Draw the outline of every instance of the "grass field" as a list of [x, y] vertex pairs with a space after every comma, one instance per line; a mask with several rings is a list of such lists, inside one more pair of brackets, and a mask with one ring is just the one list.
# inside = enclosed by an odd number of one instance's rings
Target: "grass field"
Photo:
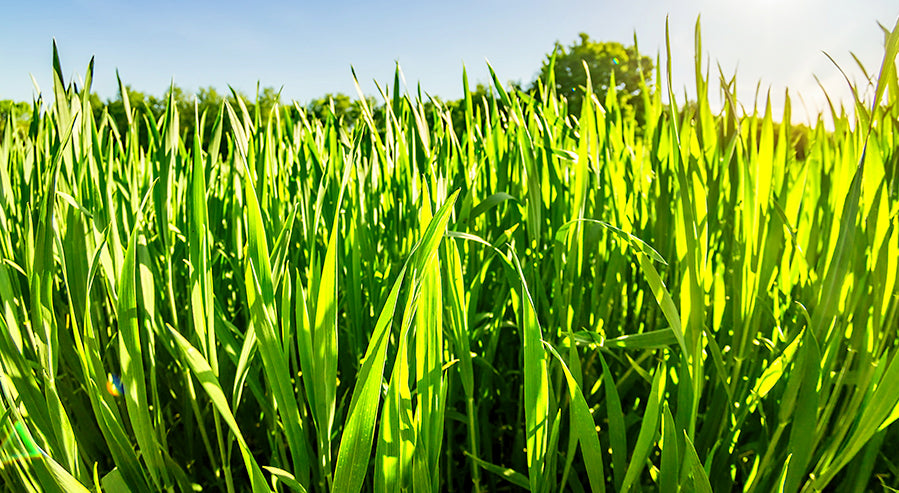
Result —
[[[174, 104], [158, 121], [126, 103], [130, 123], [122, 132], [107, 114], [96, 120], [89, 104], [92, 62], [81, 88], [66, 82], [55, 51], [53, 101], [35, 100], [31, 127], [18, 133], [10, 123], [0, 141], [0, 472], [4, 491], [125, 492], [180, 491], [601, 491], [897, 491], [899, 481], [899, 339], [899, 86], [896, 75], [899, 23], [887, 37], [885, 60], [851, 113], [833, 108], [831, 130], [820, 115], [811, 127], [792, 127], [789, 95], [784, 113], [739, 106], [734, 80], [710, 75], [696, 61], [696, 102], [675, 104], [668, 71], [661, 67], [645, 93], [643, 124], [622, 112], [613, 90], [601, 101], [589, 93], [580, 115], [569, 117], [564, 99], [548, 88], [534, 95], [505, 90], [494, 75], [494, 98], [471, 99], [465, 74], [464, 127], [455, 129], [446, 106], [402, 91], [400, 75], [382, 93], [383, 109], [365, 108], [359, 121], [309, 119], [302, 107], [254, 115], [241, 100], [200, 118], [214, 120], [212, 135], [197, 135], [186, 149]], [[724, 93], [724, 109], [712, 111], [709, 92]], [[703, 54], [697, 25], [696, 60]]]

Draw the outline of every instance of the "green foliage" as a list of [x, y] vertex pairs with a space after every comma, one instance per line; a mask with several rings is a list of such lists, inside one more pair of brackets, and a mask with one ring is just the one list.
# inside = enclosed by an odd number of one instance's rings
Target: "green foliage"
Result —
[[[307, 114], [321, 121], [325, 121], [328, 117], [332, 117], [343, 122], [346, 125], [350, 125], [359, 119], [362, 111], [360, 102], [352, 99], [348, 95], [341, 93], [333, 94], [329, 93], [319, 98], [315, 98], [306, 105]], [[368, 98], [368, 103], [371, 107], [376, 104], [374, 98]]]
[[[210, 137], [216, 121], [213, 117], [226, 101], [237, 107], [237, 98], [248, 99], [245, 94], [233, 91], [228, 95], [221, 94], [213, 87], [202, 87], [194, 94], [189, 94], [182, 88], [173, 84], [159, 97], [135, 90], [129, 85], [124, 85], [122, 89], [127, 93], [128, 105], [134, 112], [129, 120], [122, 91], [113, 98], [104, 102], [94, 93], [85, 96], [90, 103], [95, 122], [104, 123], [107, 114], [121, 136], [126, 134], [133, 120], [145, 118], [155, 122], [164, 116], [170, 99], [177, 108], [179, 135], [186, 148], [192, 148], [195, 135], [196, 120], [200, 121], [201, 136]], [[249, 111], [254, 111], [258, 105], [261, 115], [268, 115], [273, 108], [282, 106], [279, 92], [270, 86], [258, 90], [253, 102], [245, 102]], [[138, 142], [143, 149], [147, 148], [150, 138], [150, 130], [143, 125]], [[203, 150], [208, 150], [209, 140], [201, 141]], [[227, 152], [226, 143], [221, 142], [220, 152]]]
[[606, 42], [594, 41], [585, 33], [579, 33], [580, 40], [566, 47], [557, 42], [552, 53], [548, 54], [541, 67], [540, 74], [531, 89], [536, 89], [538, 83], [549, 86], [551, 80], [555, 82], [552, 86], [558, 96], [567, 99], [570, 114], [580, 115], [585, 93], [583, 88], [588, 82], [586, 70], [590, 71], [591, 90], [602, 102], [606, 102], [606, 95], [611, 91], [616, 95], [618, 104], [624, 113], [643, 122], [643, 102], [642, 95], [650, 85], [653, 73], [653, 63], [649, 57], [641, 55], [635, 42], [633, 46], [627, 47], [617, 42]]
[[791, 125], [789, 96], [783, 115], [766, 106], [743, 115], [730, 82], [721, 81], [726, 106], [713, 114], [699, 65], [696, 102], [682, 106], [659, 90], [641, 95], [647, 120], [641, 127], [616, 96], [597, 97], [589, 74], [577, 118], [544, 86], [537, 97], [498, 83], [472, 91], [463, 71], [463, 100], [449, 104], [401, 92], [399, 71], [379, 106], [364, 96], [342, 109], [284, 108], [274, 90], [262, 90], [253, 105], [234, 91], [227, 97], [205, 88], [194, 102], [175, 86], [159, 101], [121, 85], [119, 98], [102, 106], [90, 91], [91, 61], [82, 90], [64, 82], [59, 57], [54, 55], [54, 104], [44, 109], [40, 97], [27, 112], [36, 117], [25, 131], [4, 130], [0, 142], [0, 491], [521, 491], [848, 491], [896, 489], [899, 404], [899, 250], [897, 25], [891, 32], [872, 101], [856, 101], [857, 119], [835, 112], [833, 132], [819, 119], [807, 128]]

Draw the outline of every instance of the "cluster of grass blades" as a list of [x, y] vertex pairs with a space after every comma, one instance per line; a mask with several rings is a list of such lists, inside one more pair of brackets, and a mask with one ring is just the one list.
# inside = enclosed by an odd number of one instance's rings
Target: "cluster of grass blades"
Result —
[[[130, 120], [124, 130], [89, 106], [92, 61], [80, 87], [66, 82], [54, 46], [52, 104], [37, 98], [27, 133], [8, 125], [0, 142], [0, 472], [4, 491], [247, 491], [262, 492], [537, 491], [895, 491], [898, 486], [899, 365], [899, 86], [896, 73], [899, 25], [886, 33], [885, 62], [871, 82], [872, 102], [857, 101], [852, 117], [832, 107], [833, 130], [820, 117], [810, 129], [792, 126], [789, 95], [783, 115], [738, 106], [734, 82], [720, 74], [724, 108], [713, 113], [696, 23], [696, 103], [677, 105], [669, 76], [646, 84], [643, 125], [622, 114], [613, 88], [602, 101], [588, 91], [580, 114], [572, 116], [550, 80], [533, 95], [505, 90], [494, 75], [494, 97], [473, 100], [464, 74], [464, 128], [454, 128], [450, 112], [441, 102], [403, 93], [400, 70], [377, 109], [363, 102], [360, 120], [312, 119], [299, 107], [251, 113], [241, 98], [197, 119], [191, 148], [185, 148], [174, 103], [159, 120], [123, 99]], [[201, 135], [207, 118], [214, 120], [212, 135]]]

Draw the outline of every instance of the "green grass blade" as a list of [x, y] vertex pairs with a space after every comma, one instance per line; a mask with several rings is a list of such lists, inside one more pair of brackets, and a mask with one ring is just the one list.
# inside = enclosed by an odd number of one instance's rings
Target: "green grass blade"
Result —
[[640, 429], [631, 459], [628, 465], [621, 491], [626, 493], [636, 484], [650, 454], [655, 437], [659, 430], [659, 420], [661, 412], [660, 406], [664, 398], [667, 376], [666, 366], [663, 361], [656, 370], [652, 381], [650, 394], [647, 399], [647, 403]]
[[601, 353], [597, 353], [601, 363], [603, 372], [603, 383], [605, 390], [607, 413], [609, 421], [610, 443], [613, 473], [616, 490], [620, 490], [623, 484], [626, 470], [627, 458], [627, 445], [625, 420], [617, 387], [611, 372], [604, 358]]
[[490, 463], [466, 453], [466, 455], [480, 467], [508, 481], [512, 484], [524, 490], [529, 490], [531, 484], [525, 475], [510, 468], [507, 468]]
[[544, 477], [547, 453], [549, 426], [549, 390], [548, 371], [545, 351], [542, 344], [543, 338], [541, 328], [537, 320], [535, 308], [516, 253], [510, 249], [510, 256], [516, 267], [520, 281], [520, 319], [524, 372], [524, 405], [526, 426], [528, 475], [531, 491], [542, 491], [546, 482], [552, 480]]
[[[122, 383], [125, 389], [124, 396], [127, 410], [137, 442], [154, 484], [158, 489], [168, 482], [168, 473], [163, 460], [162, 452], [149, 410], [148, 393], [146, 382], [147, 375], [143, 358], [145, 352], [146, 342], [142, 342], [138, 319], [136, 275], [136, 254], [142, 221], [139, 215], [130, 236], [119, 281], [119, 297], [117, 309], [119, 334], [119, 351]], [[149, 190], [143, 200], [139, 211], [143, 211], [149, 201]]]
[[603, 465], [601, 448], [595, 423], [580, 386], [557, 351], [549, 343], [544, 341], [544, 345], [556, 358], [565, 375], [573, 409], [572, 420], [572, 425], [576, 430], [577, 439], [580, 444], [591, 488], [595, 492], [605, 492], [605, 477]]
[[677, 443], [677, 427], [675, 424], [669, 408], [667, 402], [663, 402], [662, 411], [661, 436], [660, 443], [661, 449], [661, 463], [658, 482], [660, 491], [676, 491], [678, 483], [678, 465], [681, 461]]
[[217, 378], [208, 364], [199, 351], [195, 348], [179, 333], [170, 327], [169, 331], [179, 350], [179, 358], [190, 367], [191, 371], [204, 388], [215, 408], [225, 421], [238, 443], [244, 463], [249, 473], [252, 491], [256, 493], [262, 493], [271, 491], [266, 485], [265, 479], [259, 466], [252, 454], [229, 406]]
[[690, 438], [684, 430], [685, 448], [687, 459], [685, 466], [689, 465], [693, 480], [693, 487], [697, 493], [712, 493], [713, 491], [708, 475], [702, 464]]
[[339, 449], [333, 487], [334, 491], [357, 492], [361, 490], [364, 478], [368, 467], [377, 416], [380, 405], [380, 394], [389, 336], [399, 292], [404, 279], [404, 271], [401, 271], [380, 314], [362, 364], [347, 414], [347, 418]]

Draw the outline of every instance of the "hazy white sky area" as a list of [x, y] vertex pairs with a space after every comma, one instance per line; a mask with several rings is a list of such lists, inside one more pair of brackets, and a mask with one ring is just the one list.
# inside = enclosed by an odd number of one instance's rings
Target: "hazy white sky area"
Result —
[[694, 24], [701, 14], [703, 61], [711, 61], [712, 88], [717, 87], [718, 64], [727, 76], [738, 75], [738, 99], [751, 110], [757, 83], [763, 96], [770, 88], [775, 109], [781, 110], [785, 87], [791, 88], [794, 121], [807, 121], [806, 111], [795, 94], [800, 94], [812, 118], [827, 105], [815, 75], [834, 100], [848, 101], [849, 93], [844, 77], [823, 53], [830, 54], [856, 84], [865, 87], [865, 79], [850, 53], [854, 53], [872, 75], [879, 70], [883, 51], [883, 34], [878, 22], [891, 29], [899, 16], [897, 0], [692, 0], [564, 1], [498, 0], [439, 2], [412, 1], [370, 2], [339, 0], [326, 2], [155, 1], [118, 0], [22, 1], [5, 0], [0, 36], [0, 99], [31, 100], [35, 93], [30, 73], [45, 93], [50, 91], [52, 38], [57, 40], [66, 77], [82, 77], [92, 55], [96, 57], [93, 89], [104, 99], [116, 97], [116, 68], [125, 83], [141, 91], [161, 96], [172, 80], [190, 93], [208, 85], [227, 92], [228, 85], [253, 95], [256, 85], [282, 87], [284, 100], [303, 103], [329, 92], [355, 93], [350, 67], [354, 67], [365, 94], [376, 95], [375, 79], [383, 86], [392, 83], [395, 61], [400, 63], [411, 92], [419, 82], [423, 92], [450, 100], [461, 96], [462, 65], [466, 65], [471, 83], [490, 82], [485, 60], [489, 60], [501, 79], [531, 83], [555, 41], [571, 45], [582, 31], [597, 40], [632, 44], [635, 32], [641, 51], [653, 57], [661, 53], [664, 68], [666, 16], [670, 25], [674, 85], [678, 101], [693, 93]]

